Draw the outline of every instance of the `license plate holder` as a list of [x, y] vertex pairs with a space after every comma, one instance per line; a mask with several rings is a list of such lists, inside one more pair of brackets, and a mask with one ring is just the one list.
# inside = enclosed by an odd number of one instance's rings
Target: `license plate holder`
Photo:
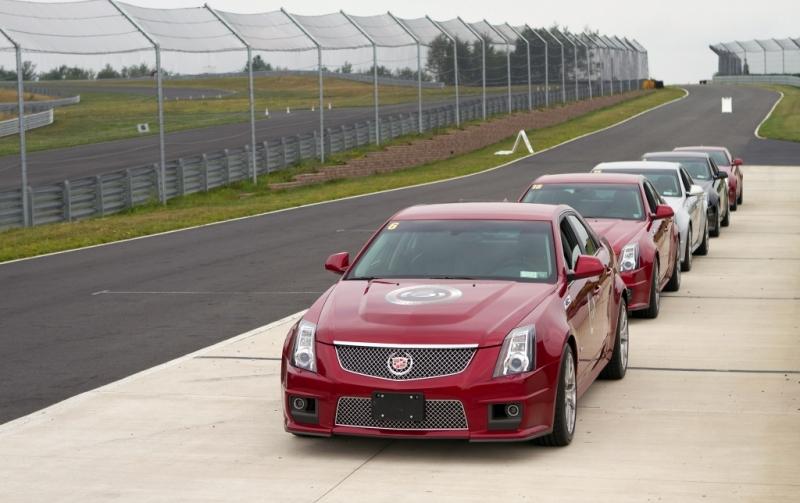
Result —
[[376, 391], [372, 393], [372, 398], [371, 402], [373, 419], [377, 422], [398, 421], [408, 421], [417, 423], [425, 421], [425, 401], [424, 394], [420, 393], [395, 393]]

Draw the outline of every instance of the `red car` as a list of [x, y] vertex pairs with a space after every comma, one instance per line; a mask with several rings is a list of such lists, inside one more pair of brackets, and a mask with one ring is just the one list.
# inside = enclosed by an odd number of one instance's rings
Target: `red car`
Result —
[[453, 438], [477, 441], [522, 440], [537, 438], [546, 445], [566, 445], [573, 439], [578, 399], [598, 376], [616, 379], [624, 377], [628, 360], [628, 330], [625, 286], [618, 273], [614, 251], [604, 244], [573, 209], [563, 206], [504, 203], [462, 203], [410, 207], [397, 213], [376, 232], [351, 264], [347, 252], [330, 256], [325, 268], [344, 276], [313, 304], [288, 334], [283, 348], [281, 378], [283, 391], [285, 429], [297, 435], [348, 435], [413, 438]]
[[662, 198], [648, 179], [641, 175], [589, 173], [579, 174], [547, 175], [537, 178], [521, 197], [519, 202], [545, 204], [566, 204], [577, 210], [600, 236], [608, 240], [620, 260], [619, 266], [622, 277], [629, 291], [628, 308], [650, 318], [657, 318], [660, 307], [660, 290], [677, 291], [680, 286], [680, 240], [672, 209]]
[[727, 148], [716, 146], [691, 146], [689, 147], [678, 147], [673, 150], [678, 151], [685, 151], [700, 152], [709, 154], [720, 169], [728, 174], [729, 207], [731, 211], [737, 211], [738, 205], [743, 204], [743, 173], [741, 168], [743, 161], [738, 158], [733, 158]]

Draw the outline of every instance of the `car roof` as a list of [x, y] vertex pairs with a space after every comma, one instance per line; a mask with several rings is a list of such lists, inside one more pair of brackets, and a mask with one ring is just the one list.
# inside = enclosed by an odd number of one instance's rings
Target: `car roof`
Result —
[[650, 152], [643, 155], [643, 157], [649, 157], [674, 158], [698, 158], [707, 159], [709, 158], [709, 154], [702, 152], [691, 151], [687, 152], [681, 151], [664, 151], [660, 152]]
[[695, 146], [691, 146], [675, 147], [672, 151], [697, 151], [700, 149], [704, 150], [725, 151], [729, 150], [725, 147], [719, 146], [708, 146], [699, 145]]
[[614, 184], [640, 184], [645, 177], [635, 174], [613, 174], [593, 173], [577, 173], [550, 175], [539, 176], [532, 184], [568, 183], [597, 183]]
[[514, 202], [471, 202], [469, 203], [457, 203], [422, 205], [413, 206], [400, 211], [393, 216], [392, 220], [514, 220], [551, 221], [559, 214], [570, 209], [567, 205], [522, 204]]
[[624, 170], [628, 169], [633, 170], [641, 170], [660, 169], [677, 170], [681, 168], [680, 164], [676, 162], [658, 161], [623, 161], [621, 162], [607, 162], [601, 163], [594, 167], [593, 170], [613, 169], [614, 170]]

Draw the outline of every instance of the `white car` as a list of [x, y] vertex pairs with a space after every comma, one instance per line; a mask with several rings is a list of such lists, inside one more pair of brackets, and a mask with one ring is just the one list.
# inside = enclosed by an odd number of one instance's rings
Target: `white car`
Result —
[[641, 174], [647, 178], [674, 211], [676, 223], [680, 233], [681, 255], [681, 271], [691, 270], [692, 254], [706, 255], [709, 249], [708, 202], [705, 191], [701, 186], [694, 184], [692, 178], [680, 164], [672, 162], [644, 161], [626, 161], [624, 162], [608, 162], [599, 164], [593, 168], [592, 172]]

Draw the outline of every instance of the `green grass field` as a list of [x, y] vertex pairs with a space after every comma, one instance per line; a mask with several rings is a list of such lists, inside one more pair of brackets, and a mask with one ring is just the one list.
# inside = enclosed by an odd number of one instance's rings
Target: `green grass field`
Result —
[[[55, 109], [55, 124], [27, 133], [27, 145], [30, 152], [138, 137], [137, 123], [149, 123], [151, 135], [157, 134], [157, 105], [153, 96], [131, 93], [107, 92], [107, 87], [142, 87], [155, 86], [151, 80], [101, 80], [80, 82], [46, 82], [48, 86], [81, 86], [81, 104]], [[186, 80], [166, 80], [165, 87], [180, 88], [216, 89], [236, 93], [219, 98], [210, 96], [204, 100], [170, 100], [165, 103], [165, 129], [169, 132], [249, 121], [248, 83], [245, 77], [229, 77]], [[318, 106], [317, 78], [301, 76], [278, 76], [255, 78], [255, 101], [258, 118], [263, 118], [265, 109], [269, 108], [272, 113], [283, 113], [287, 107], [294, 109], [307, 109]], [[329, 102], [336, 108], [365, 106], [373, 105], [372, 84], [326, 77], [324, 85], [326, 107]], [[387, 105], [417, 101], [417, 87], [380, 85], [380, 104]], [[423, 89], [423, 101], [438, 101], [454, 99], [454, 88]], [[18, 154], [18, 141], [14, 136], [0, 140], [0, 156]], [[481, 89], [461, 87], [462, 95], [478, 95]], [[13, 100], [17, 95], [12, 89]], [[499, 88], [493, 92], [505, 92]]]
[[800, 142], [800, 88], [789, 86], [770, 86], [771, 89], [785, 93], [784, 97], [768, 119], [759, 130], [760, 135], [767, 138]]
[[[493, 166], [519, 158], [522, 153], [499, 159], [493, 154], [496, 150], [509, 148], [513, 138], [474, 152], [446, 160], [392, 173], [382, 174], [361, 178], [337, 180], [328, 183], [281, 191], [273, 191], [268, 188], [269, 183], [290, 178], [293, 173], [314, 168], [314, 166], [305, 166], [259, 178], [259, 184], [243, 183], [206, 193], [196, 194], [172, 200], [165, 206], [143, 206], [124, 214], [72, 223], [56, 224], [25, 229], [13, 229], [0, 233], [0, 261], [36, 255], [114, 241], [313, 203], [455, 177], [478, 172]], [[640, 96], [552, 127], [528, 131], [536, 149], [541, 150], [590, 132], [609, 126], [638, 113], [682, 96], [683, 90], [668, 88]], [[342, 163], [343, 157], [332, 161]]]

